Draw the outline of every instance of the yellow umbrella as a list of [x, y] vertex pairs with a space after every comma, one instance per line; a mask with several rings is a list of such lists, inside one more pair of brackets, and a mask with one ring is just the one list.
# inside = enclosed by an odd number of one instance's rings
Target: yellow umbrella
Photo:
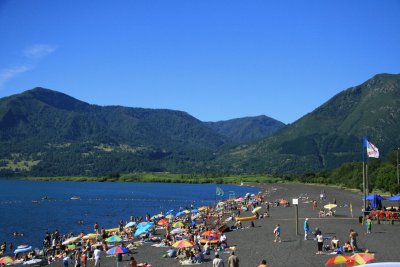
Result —
[[253, 209], [252, 212], [253, 214], [259, 211], [260, 209], [261, 211], [261, 207], [257, 207]]
[[184, 212], [186, 214], [192, 213], [188, 210], [184, 210], [181, 212]]
[[176, 222], [172, 225], [174, 229], [175, 228], [180, 228], [184, 226], [185, 225], [181, 222]]
[[92, 237], [92, 239], [97, 237], [101, 235], [99, 234], [91, 233], [89, 234], [88, 234], [84, 236], [83, 237], [82, 239], [86, 240], [87, 239], [91, 239]]
[[205, 206], [203, 206], [197, 209], [200, 211], [203, 211], [207, 209], [207, 207]]
[[354, 262], [355, 263], [351, 266], [359, 265], [363, 265], [375, 260], [374, 255], [369, 253], [358, 253], [353, 255], [352, 254], [351, 258]]
[[64, 245], [66, 245], [74, 243], [81, 238], [79, 237], [72, 237], [68, 239], [61, 243]]
[[106, 229], [105, 231], [108, 233], [111, 232], [118, 232], [119, 230], [118, 226], [117, 228]]
[[326, 209], [332, 209], [337, 207], [337, 205], [335, 204], [328, 204], [323, 207]]
[[172, 245], [172, 246], [176, 248], [183, 248], [192, 247], [193, 245], [193, 243], [187, 240], [181, 240], [176, 242]]
[[165, 218], [169, 219], [173, 219], [174, 217], [174, 215], [170, 214], [165, 217]]

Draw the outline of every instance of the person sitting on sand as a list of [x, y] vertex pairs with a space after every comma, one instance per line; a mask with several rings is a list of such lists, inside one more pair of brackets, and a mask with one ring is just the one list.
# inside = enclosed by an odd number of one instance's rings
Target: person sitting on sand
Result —
[[130, 260], [129, 265], [128, 263], [127, 267], [137, 267], [137, 262], [134, 257], [131, 257]]
[[259, 267], [267, 267], [266, 261], [264, 258], [258, 266]]
[[350, 241], [347, 241], [343, 247], [343, 251], [346, 252], [352, 252], [353, 250], [352, 245], [351, 247]]
[[339, 248], [339, 241], [336, 236], [333, 236], [331, 240], [331, 247], [333, 250], [337, 250], [335, 249]]

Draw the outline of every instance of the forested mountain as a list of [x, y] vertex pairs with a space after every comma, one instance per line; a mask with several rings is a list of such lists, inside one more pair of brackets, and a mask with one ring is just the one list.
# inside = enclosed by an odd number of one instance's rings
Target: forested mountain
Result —
[[348, 89], [338, 94], [318, 108], [282, 130], [278, 134], [250, 145], [242, 145], [230, 150], [225, 150], [219, 154], [214, 167], [231, 172], [303, 172], [335, 168], [344, 162], [361, 161], [362, 157], [362, 136], [366, 135], [380, 150], [383, 158], [392, 150], [397, 148], [400, 143], [400, 75], [382, 74], [374, 77], [362, 84]]
[[230, 141], [238, 144], [243, 143], [250, 142], [268, 137], [272, 135], [285, 126], [285, 124], [272, 118], [262, 115], [260, 116], [239, 118], [230, 120], [214, 122], [206, 122], [206, 125], [221, 135], [227, 137]]
[[29, 91], [0, 100], [0, 160], [0, 170], [7, 174], [9, 170], [41, 175], [58, 175], [63, 174], [70, 175], [85, 174], [96, 175], [102, 173], [129, 171], [152, 171], [171, 170], [178, 171], [185, 170], [184, 165], [195, 167], [195, 162], [199, 162], [212, 156], [212, 152], [225, 143], [224, 138], [219, 135], [195, 118], [184, 112], [160, 109], [129, 108], [117, 106], [110, 106], [104, 107], [88, 104], [61, 93], [41, 88], [36, 88]]
[[[400, 145], [400, 75], [382, 74], [374, 77], [362, 84], [348, 89], [338, 94], [315, 110], [292, 124], [283, 127], [282, 123], [264, 116], [237, 119], [212, 123], [204, 123], [184, 112], [161, 109], [130, 108], [118, 106], [100, 106], [88, 104], [61, 93], [43, 88], [38, 88], [16, 95], [0, 99], [0, 176], [22, 175], [41, 176], [79, 175], [95, 176], [116, 173], [142, 172], [207, 173], [303, 173], [324, 170], [330, 170], [346, 162], [362, 161], [362, 136], [366, 135], [370, 141], [378, 147], [383, 157]], [[273, 136], [262, 138], [274, 132]]]

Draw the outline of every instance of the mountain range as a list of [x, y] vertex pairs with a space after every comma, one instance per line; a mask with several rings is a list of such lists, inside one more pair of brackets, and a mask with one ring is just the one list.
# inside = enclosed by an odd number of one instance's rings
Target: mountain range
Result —
[[84, 175], [93, 176], [126, 172], [225, 173], [302, 172], [331, 169], [345, 162], [361, 161], [362, 147], [361, 141], [364, 134], [380, 149], [382, 154], [398, 147], [400, 128], [398, 123], [400, 114], [400, 75], [388, 74], [379, 74], [364, 83], [341, 92], [315, 110], [288, 126], [268, 116], [248, 117], [216, 122], [203, 122], [184, 112], [172, 110], [91, 105], [59, 92], [42, 88], [37, 88], [0, 99], [0, 176], [30, 175], [35, 176]]

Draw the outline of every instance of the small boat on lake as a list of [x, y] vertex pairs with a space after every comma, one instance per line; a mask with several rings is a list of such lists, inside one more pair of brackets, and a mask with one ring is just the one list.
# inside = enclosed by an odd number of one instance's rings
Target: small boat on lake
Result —
[[78, 196], [74, 196], [69, 199], [73, 200], [80, 200], [80, 197]]

